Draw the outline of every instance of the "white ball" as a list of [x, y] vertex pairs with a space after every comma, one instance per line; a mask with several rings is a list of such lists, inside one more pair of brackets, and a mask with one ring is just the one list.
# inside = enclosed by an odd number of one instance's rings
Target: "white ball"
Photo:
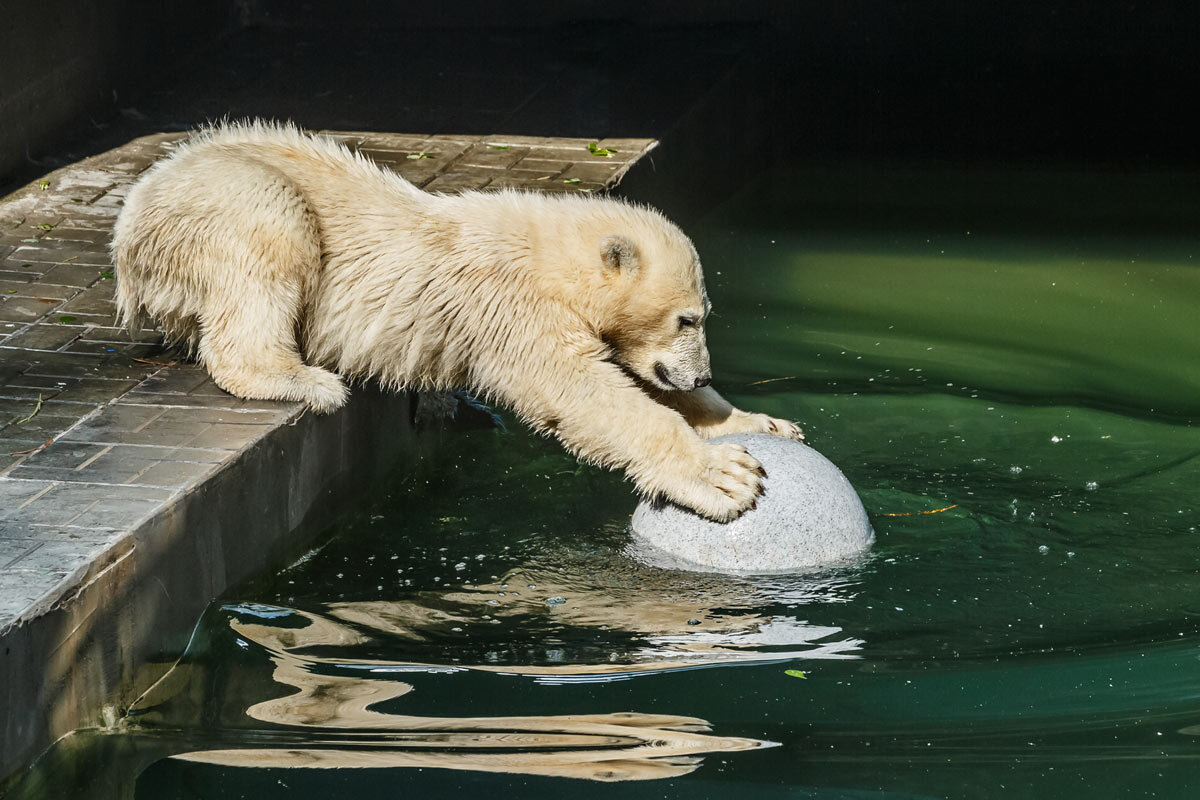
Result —
[[713, 440], [741, 444], [762, 464], [768, 476], [764, 481], [765, 495], [758, 499], [757, 506], [729, 523], [714, 523], [674, 504], [641, 502], [632, 519], [634, 557], [654, 566], [709, 572], [755, 573], [797, 572], [847, 560], [869, 549], [875, 538], [861, 501], [849, 481], [834, 464], [812, 448], [799, 442], [763, 434], [734, 434]]

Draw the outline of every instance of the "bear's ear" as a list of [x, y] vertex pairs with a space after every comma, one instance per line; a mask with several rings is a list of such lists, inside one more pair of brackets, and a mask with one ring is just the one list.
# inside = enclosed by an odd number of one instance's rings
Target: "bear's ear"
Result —
[[600, 249], [602, 261], [606, 267], [614, 271], [622, 271], [631, 272], [637, 268], [639, 261], [637, 248], [633, 241], [626, 236], [618, 235], [609, 235], [602, 240]]

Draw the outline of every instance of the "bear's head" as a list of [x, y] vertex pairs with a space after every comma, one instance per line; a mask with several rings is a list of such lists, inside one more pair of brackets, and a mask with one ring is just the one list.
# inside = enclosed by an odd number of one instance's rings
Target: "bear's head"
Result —
[[619, 220], [621, 228], [598, 231], [594, 240], [595, 266], [605, 285], [606, 301], [600, 322], [601, 334], [617, 362], [643, 382], [662, 391], [691, 391], [711, 383], [711, 366], [705, 338], [705, 322], [711, 307], [706, 295], [700, 261], [692, 242], [673, 224], [652, 210], [626, 206]]

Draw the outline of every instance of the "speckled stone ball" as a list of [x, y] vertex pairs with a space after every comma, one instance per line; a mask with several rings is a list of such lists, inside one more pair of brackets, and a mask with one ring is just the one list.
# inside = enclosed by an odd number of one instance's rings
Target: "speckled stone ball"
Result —
[[741, 444], [762, 463], [768, 475], [764, 482], [765, 496], [758, 498], [757, 507], [728, 523], [715, 523], [673, 504], [641, 502], [632, 517], [633, 555], [643, 562], [657, 566], [708, 572], [751, 573], [775, 573], [805, 571], [847, 560], [869, 549], [875, 538], [864, 508], [851, 483], [834, 464], [806, 444], [764, 434], [734, 434], [713, 440]]

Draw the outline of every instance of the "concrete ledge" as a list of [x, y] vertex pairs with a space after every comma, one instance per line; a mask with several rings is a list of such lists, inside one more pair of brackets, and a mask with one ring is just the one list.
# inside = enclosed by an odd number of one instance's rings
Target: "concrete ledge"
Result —
[[[240, 400], [222, 392], [203, 372], [162, 347], [156, 330], [140, 330], [132, 339], [115, 324], [107, 241], [125, 192], [138, 174], [177, 145], [183, 134], [150, 136], [50, 174], [0, 202], [0, 778], [9, 775], [68, 732], [112, 719], [160, 676], [183, 650], [197, 617], [218, 594], [275, 562], [333, 519], [338, 508], [411, 450], [412, 399], [358, 388], [349, 406], [333, 415], [319, 418], [290, 403]], [[610, 156], [593, 154], [586, 139], [331, 132], [327, 133], [428, 190], [448, 192], [506, 186], [552, 191], [608, 192], [655, 142], [647, 139], [599, 140]]]
[[[117, 486], [55, 484], [47, 499], [60, 492], [67, 496], [57, 508], [68, 507], [81, 490], [97, 516], [112, 513], [111, 524], [118, 525], [122, 513], [138, 514], [143, 520], [94, 543], [88, 554], [79, 553], [79, 539], [69, 548], [56, 546], [61, 540], [50, 534], [33, 574], [48, 576], [47, 587], [0, 636], [0, 756], [8, 774], [59, 737], [78, 727], [103, 724], [106, 706], [115, 716], [167, 670], [183, 649], [195, 620], [213, 598], [303, 543], [289, 536], [296, 529], [319, 530], [347, 502], [398, 460], [409, 443], [409, 397], [360, 390], [347, 408], [330, 417], [302, 416], [297, 422], [273, 427], [227, 463], [186, 490], [128, 499]], [[28, 481], [11, 479], [0, 484], [6, 505], [14, 492], [28, 491]]]

